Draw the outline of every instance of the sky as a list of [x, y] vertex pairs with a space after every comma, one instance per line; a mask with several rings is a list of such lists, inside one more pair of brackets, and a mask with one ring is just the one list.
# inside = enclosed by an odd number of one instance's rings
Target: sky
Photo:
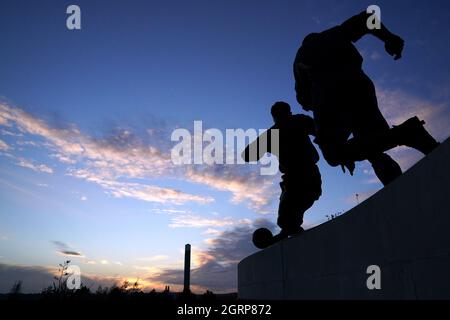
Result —
[[[295, 101], [292, 62], [304, 36], [339, 24], [373, 4], [380, 6], [382, 23], [406, 40], [403, 59], [396, 61], [386, 54], [381, 41], [369, 36], [358, 42], [357, 46], [364, 58], [364, 69], [376, 85], [380, 108], [391, 125], [398, 124], [415, 114], [426, 121], [426, 128], [441, 142], [448, 137], [450, 120], [450, 75], [449, 58], [450, 5], [448, 1], [278, 1], [97, 1], [42, 1], [0, 0], [0, 168], [0, 292], [8, 292], [15, 280], [23, 280], [24, 292], [38, 292], [48, 285], [59, 263], [68, 259], [81, 268], [83, 280], [88, 286], [108, 285], [125, 280], [139, 281], [143, 289], [181, 288], [184, 244], [192, 244], [193, 261], [191, 282], [193, 291], [233, 292], [237, 285], [236, 265], [242, 258], [256, 251], [250, 240], [254, 228], [265, 226], [275, 231], [280, 175], [261, 176], [257, 165], [173, 165], [170, 155], [175, 142], [170, 139], [173, 129], [184, 128], [192, 132], [195, 120], [203, 121], [203, 129], [264, 129], [271, 126], [270, 106], [279, 99], [290, 103], [295, 113], [305, 113]], [[367, 162], [358, 162], [355, 176], [350, 176], [320, 160], [324, 194], [305, 215], [305, 228], [327, 222], [327, 215], [345, 212], [361, 202], [382, 188]], [[397, 148], [389, 152], [405, 171], [421, 158], [421, 154], [406, 148]], [[66, 8], [75, 3], [81, 8], [81, 30], [68, 30]]]

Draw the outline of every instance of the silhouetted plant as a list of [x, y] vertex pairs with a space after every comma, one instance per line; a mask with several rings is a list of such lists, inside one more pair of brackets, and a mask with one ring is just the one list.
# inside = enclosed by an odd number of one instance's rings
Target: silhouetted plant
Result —
[[67, 271], [69, 267], [71, 260], [66, 260], [68, 261], [65, 261], [61, 264], [59, 264], [59, 270], [58, 268], [59, 276], [55, 276], [54, 279], [58, 281], [57, 284], [53, 283], [54, 288], [56, 292], [62, 293], [66, 291], [67, 290], [66, 281], [67, 283], [67, 278], [69, 274]]
[[342, 214], [342, 212], [336, 212], [338, 213], [327, 215], [326, 214], [327, 221], [328, 221], [332, 220], [336, 218]]
[[80, 288], [72, 291], [73, 295], [77, 297], [86, 297], [91, 295], [91, 293], [90, 288], [85, 285], [81, 284]]
[[134, 295], [139, 294], [144, 292], [140, 289], [139, 279], [138, 279], [130, 286], [132, 287], [129, 287], [128, 291], [129, 293]]
[[60, 264], [59, 263], [58, 276], [54, 276], [54, 280], [51, 286], [48, 287], [42, 291], [42, 294], [46, 296], [55, 296], [64, 297], [69, 295], [73, 295], [77, 290], [83, 290], [77, 295], [86, 294], [88, 291], [90, 294], [90, 289], [86, 286], [82, 284], [79, 289], [69, 289], [67, 286], [67, 280], [70, 275], [68, 271], [70, 264], [71, 260], [67, 260]]
[[216, 296], [215, 295], [212, 291], [209, 290], [205, 290], [207, 291], [203, 294], [202, 299], [205, 301], [214, 301], [216, 300]]
[[8, 298], [12, 300], [16, 300], [19, 299], [22, 293], [22, 282], [20, 279], [19, 281], [15, 281], [9, 292], [8, 297]]
[[99, 286], [96, 291], [95, 294], [95, 295], [102, 296], [107, 295], [109, 290], [106, 286], [106, 288], [104, 288], [101, 286]]
[[19, 281], [15, 281], [15, 282], [11, 288], [9, 294], [12, 295], [17, 295], [21, 294], [22, 288], [22, 282], [20, 279]]
[[109, 291], [109, 295], [112, 297], [117, 297], [134, 296], [141, 295], [144, 293], [143, 292], [140, 288], [139, 280], [137, 280], [133, 283], [127, 280], [125, 280], [119, 287], [117, 284], [113, 285]]

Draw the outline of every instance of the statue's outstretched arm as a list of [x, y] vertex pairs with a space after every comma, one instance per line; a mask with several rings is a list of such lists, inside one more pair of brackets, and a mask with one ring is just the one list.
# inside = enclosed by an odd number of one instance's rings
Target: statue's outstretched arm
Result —
[[371, 18], [373, 14], [364, 11], [359, 14], [354, 16], [342, 23], [340, 27], [344, 34], [350, 41], [355, 42], [362, 38], [364, 35], [370, 34], [376, 37], [385, 43], [385, 48], [388, 54], [394, 57], [395, 61], [401, 57], [404, 46], [404, 40], [400, 37], [390, 32], [388, 28], [382, 23], [380, 23], [380, 28], [368, 28], [367, 21]]
[[257, 161], [264, 156], [265, 153], [271, 153], [271, 130], [276, 127], [272, 127], [263, 133], [254, 141], [247, 146], [241, 154], [242, 159], [247, 162], [252, 162]]

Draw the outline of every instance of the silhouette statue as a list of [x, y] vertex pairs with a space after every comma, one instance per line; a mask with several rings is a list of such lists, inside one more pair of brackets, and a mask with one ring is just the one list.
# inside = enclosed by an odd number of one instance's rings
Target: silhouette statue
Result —
[[371, 30], [366, 26], [370, 14], [363, 12], [352, 17], [340, 25], [319, 33], [312, 33], [305, 37], [297, 53], [294, 64], [295, 88], [298, 101], [306, 111], [312, 111], [317, 132], [316, 142], [319, 146], [326, 161], [332, 166], [342, 166], [343, 172], [347, 168], [353, 176], [356, 161], [369, 160], [377, 176], [385, 186], [402, 173], [398, 164], [384, 152], [397, 146], [404, 145], [417, 149], [426, 155], [439, 144], [423, 127], [424, 122], [415, 117], [409, 119], [400, 125], [390, 128], [378, 107], [374, 84], [362, 69], [363, 58], [353, 44], [365, 35], [371, 34], [384, 42], [386, 51], [396, 60], [401, 58], [405, 42], [398, 36], [392, 33], [382, 24], [380, 29]]
[[[268, 130], [262, 134], [243, 151], [242, 156], [246, 162], [257, 161], [267, 152], [276, 155], [279, 162], [279, 169], [282, 174], [281, 192], [277, 223], [281, 229], [280, 233], [274, 236], [268, 229], [263, 228], [256, 230], [253, 236], [253, 242], [257, 248], [264, 248], [291, 235], [302, 232], [303, 215], [321, 195], [321, 177], [317, 164], [319, 156], [308, 135], [315, 135], [315, 128], [313, 119], [305, 115], [292, 115], [290, 105], [284, 102], [276, 102], [270, 110], [275, 124]], [[278, 148], [274, 147], [275, 141], [272, 141], [272, 132], [276, 128], [278, 132]]]

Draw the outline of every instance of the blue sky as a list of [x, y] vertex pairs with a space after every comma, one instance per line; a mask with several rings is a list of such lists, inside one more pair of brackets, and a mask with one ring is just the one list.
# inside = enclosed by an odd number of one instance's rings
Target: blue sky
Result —
[[[25, 269], [31, 274], [27, 290], [39, 290], [46, 281], [46, 275], [73, 250], [80, 255], [70, 257], [89, 281], [116, 281], [139, 278], [146, 288], [180, 285], [184, 243], [192, 243], [195, 271], [192, 280], [196, 290], [232, 291], [236, 285], [235, 263], [255, 250], [248, 241], [255, 226], [275, 224], [278, 196], [278, 177], [260, 177], [256, 167], [242, 166], [221, 167], [193, 166], [176, 167], [170, 164], [171, 131], [179, 126], [193, 131], [193, 120], [202, 120], [204, 128], [266, 128], [271, 126], [270, 107], [277, 100], [289, 101], [296, 113], [303, 112], [295, 101], [292, 63], [299, 45], [306, 34], [332, 27], [366, 8], [373, 2], [359, 1], [89, 1], [0, 1], [0, 8], [0, 99], [0, 265], [12, 272]], [[357, 44], [365, 59], [364, 68], [376, 84], [381, 109], [391, 124], [397, 124], [415, 114], [426, 120], [428, 129], [441, 141], [448, 137], [450, 118], [449, 103], [450, 85], [448, 32], [450, 28], [450, 6], [448, 1], [378, 1], [384, 24], [407, 41], [403, 58], [396, 62], [384, 52], [383, 44], [374, 38], [366, 37]], [[307, 227], [324, 222], [327, 214], [346, 211], [356, 204], [355, 193], [363, 200], [382, 187], [366, 162], [359, 163], [355, 176], [344, 175], [339, 168], [331, 168], [321, 161], [324, 195], [305, 216]], [[74, 3], [80, 5], [82, 30], [71, 31], [66, 28], [66, 7]], [[405, 170], [420, 158], [419, 153], [398, 147], [391, 152]], [[14, 278], [0, 277], [0, 291], [8, 290]]]

